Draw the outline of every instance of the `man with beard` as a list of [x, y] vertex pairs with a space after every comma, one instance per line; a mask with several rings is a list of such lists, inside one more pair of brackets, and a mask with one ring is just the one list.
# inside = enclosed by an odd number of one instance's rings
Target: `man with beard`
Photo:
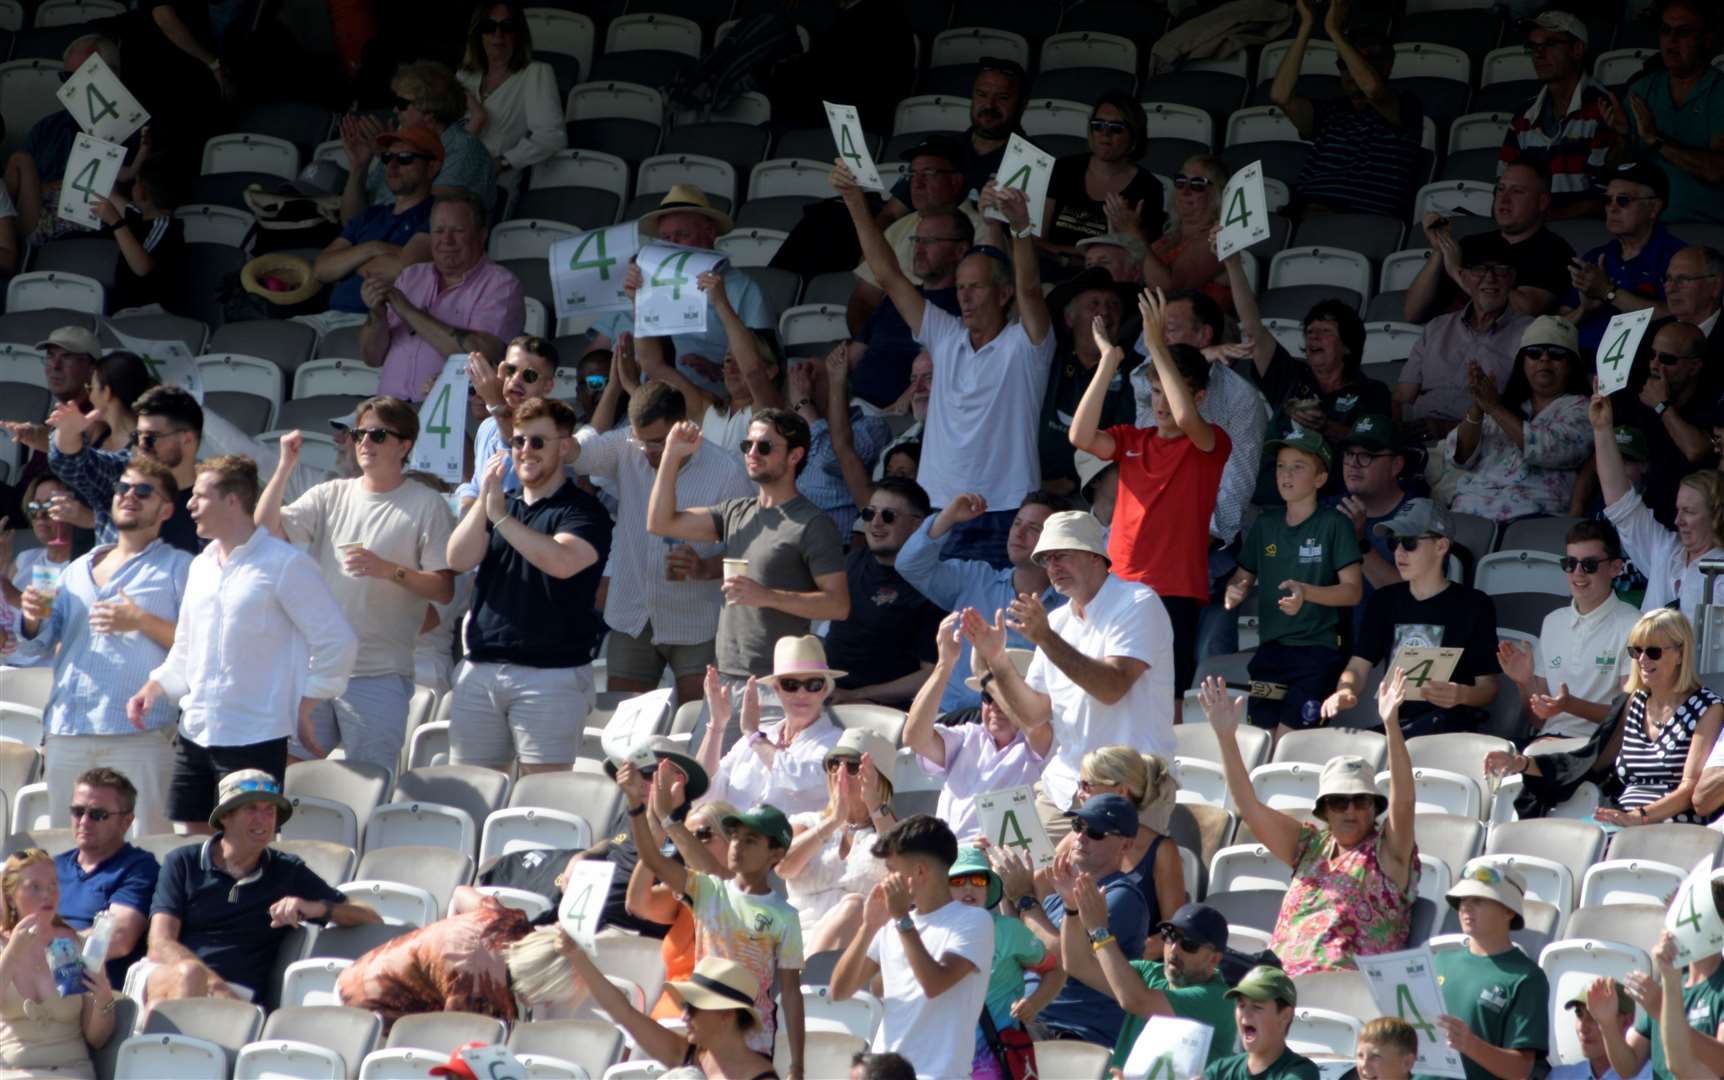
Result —
[[[1026, 75], [1021, 65], [1010, 59], [984, 57], [979, 60], [971, 91], [971, 125], [956, 143], [960, 158], [949, 165], [962, 177], [962, 185], [957, 194], [960, 202], [976, 198], [997, 171], [1010, 135], [1020, 130], [1019, 123], [1026, 103]], [[894, 186], [876, 223], [883, 229], [912, 211], [912, 177], [905, 177]]]
[[[134, 454], [160, 462], [170, 470], [176, 485], [175, 514], [163, 520], [162, 539], [170, 545], [195, 554], [203, 547], [189, 509], [203, 427], [203, 409], [190, 393], [176, 386], [155, 386], [141, 395], [133, 406], [137, 416], [136, 450], [109, 451], [98, 449], [83, 437], [90, 427], [90, 414], [70, 403], [61, 406], [53, 416], [54, 435], [49, 448], [49, 464], [59, 478], [92, 508], [108, 507], [121, 475]], [[112, 543], [118, 534], [106, 510], [95, 515], [99, 543]]]
[[529, 397], [556, 398], [556, 371], [560, 363], [559, 351], [551, 340], [531, 335], [520, 335], [509, 342], [501, 364], [494, 365], [480, 352], [469, 352], [468, 365], [470, 384], [486, 410], [487, 417], [479, 426], [473, 441], [474, 475], [456, 489], [463, 513], [478, 496], [483, 467], [498, 454], [504, 454], [503, 486], [506, 493], [515, 494], [521, 489], [508, 450], [513, 430], [512, 415]]
[[1719, 43], [1719, 10], [1704, 0], [1662, 0], [1657, 9], [1661, 68], [1637, 80], [1608, 118], [1617, 135], [1626, 138], [1632, 129], [1637, 149], [1649, 153], [1668, 178], [1669, 196], [1665, 220], [1680, 222], [1724, 222], [1724, 202], [1719, 199], [1719, 185], [1724, 182], [1724, 75], [1711, 64]]
[[1698, 466], [1716, 459], [1711, 437], [1716, 397], [1706, 391], [1705, 339], [1698, 325], [1665, 319], [1651, 334], [1650, 365], [1637, 397], [1626, 390], [1612, 396], [1612, 404], [1622, 413], [1622, 422], [1645, 433], [1650, 467], [1643, 496], [1656, 517], [1667, 525], [1674, 521], [1676, 494], [1682, 478]]
[[827, 635], [828, 664], [849, 674], [839, 679], [832, 700], [872, 702], [900, 707], [914, 697], [932, 669], [937, 654], [935, 633], [944, 614], [911, 586], [893, 566], [904, 543], [931, 511], [927, 495], [915, 482], [889, 477], [880, 481], [860, 515], [865, 527], [865, 547], [854, 548], [846, 558], [846, 576], [852, 601], [850, 618], [833, 623]]

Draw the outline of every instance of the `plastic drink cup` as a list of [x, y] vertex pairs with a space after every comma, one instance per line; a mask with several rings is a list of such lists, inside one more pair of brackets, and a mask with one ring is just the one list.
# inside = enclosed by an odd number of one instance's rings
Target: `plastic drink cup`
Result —
[[32, 569], [30, 587], [42, 595], [50, 613], [57, 593], [60, 577], [58, 568], [39, 562]]
[[735, 577], [747, 576], [749, 568], [747, 559], [735, 558], [724, 558], [722, 562], [722, 573], [725, 580]]

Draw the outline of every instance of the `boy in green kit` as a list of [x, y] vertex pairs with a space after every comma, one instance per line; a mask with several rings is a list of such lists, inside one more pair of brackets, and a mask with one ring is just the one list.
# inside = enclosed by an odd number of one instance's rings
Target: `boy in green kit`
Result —
[[1437, 1019], [1441, 1037], [1462, 1056], [1467, 1080], [1526, 1075], [1549, 1051], [1549, 984], [1537, 964], [1512, 944], [1510, 932], [1523, 926], [1524, 880], [1515, 869], [1474, 862], [1468, 865], [1445, 897], [1458, 912], [1462, 932], [1469, 936], [1467, 947], [1439, 952], [1433, 962], [1447, 1013]]
[[1342, 647], [1342, 618], [1363, 596], [1362, 553], [1353, 523], [1336, 509], [1318, 507], [1318, 496], [1332, 467], [1332, 452], [1322, 435], [1295, 426], [1286, 436], [1265, 443], [1265, 453], [1274, 453], [1277, 489], [1286, 503], [1283, 511], [1265, 511], [1253, 523], [1240, 548], [1239, 565], [1227, 587], [1224, 602], [1229, 611], [1241, 606], [1253, 582], [1261, 579], [1266, 587], [1259, 589], [1260, 642], [1247, 668], [1254, 683], [1267, 684], [1269, 696], [1252, 695], [1249, 717], [1254, 726], [1273, 728], [1277, 740], [1289, 731], [1318, 727], [1322, 702], [1347, 664], [1348, 654]]
[[[1055, 955], [1020, 920], [1001, 914], [998, 909], [1004, 886], [981, 850], [973, 846], [962, 846], [948, 876], [953, 901], [989, 911], [994, 921], [994, 953], [984, 1006], [997, 1031], [1024, 1027], [1057, 995], [1067, 979]], [[972, 1080], [1004, 1080], [1004, 1073], [982, 1026], [977, 1024], [976, 1055], [972, 1065]], [[1041, 980], [1036, 992], [1025, 996], [1025, 972], [1036, 972]]]
[[1205, 1070], [1202, 1080], [1320, 1080], [1320, 1071], [1314, 1062], [1289, 1048], [1286, 1041], [1297, 1003], [1297, 993], [1291, 978], [1278, 968], [1260, 965], [1250, 970], [1224, 997], [1234, 1000], [1235, 1022], [1240, 1044], [1246, 1052], [1212, 1062]]

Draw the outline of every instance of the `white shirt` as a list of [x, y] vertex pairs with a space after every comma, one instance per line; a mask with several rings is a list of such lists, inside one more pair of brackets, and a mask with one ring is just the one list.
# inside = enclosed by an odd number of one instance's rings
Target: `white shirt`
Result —
[[944, 507], [966, 492], [979, 492], [993, 510], [1014, 510], [1041, 482], [1037, 432], [1057, 337], [1050, 327], [1040, 345], [1031, 342], [1021, 322], [1010, 322], [980, 350], [974, 349], [962, 320], [927, 302], [917, 341], [929, 350], [934, 366], [933, 384], [926, 421], [919, 479], [935, 507]]
[[1715, 309], [1707, 319], [1698, 324], [1698, 328], [1708, 341], [1719, 320], [1721, 313], [1724, 313], [1724, 308], [1719, 309]]
[[[774, 755], [771, 766], [765, 764], [747, 736], [735, 743], [720, 761], [716, 776], [712, 777], [707, 798], [725, 800], [743, 810], [764, 802], [775, 806], [787, 816], [822, 811], [829, 802], [824, 763], [826, 755], [838, 743], [843, 731], [835, 722], [822, 717]], [[762, 724], [760, 730], [775, 740], [784, 721]], [[739, 694], [736, 708], [741, 708]]]
[[703, 442], [712, 444], [725, 451], [735, 454], [740, 462], [741, 457], [740, 444], [747, 434], [752, 419], [753, 405], [747, 405], [726, 415], [719, 412], [716, 406], [709, 406], [700, 421]]
[[[1607, 703], [1621, 692], [1622, 683], [1630, 669], [1626, 648], [1629, 634], [1642, 613], [1612, 594], [1592, 612], [1582, 615], [1574, 603], [1547, 614], [1534, 650], [1534, 671], [1544, 678], [1551, 694], [1556, 695], [1565, 684], [1569, 693], [1582, 700]], [[1539, 732], [1540, 736], [1591, 736], [1598, 724], [1566, 712], [1547, 720]]]
[[[522, 70], [513, 73], [482, 102], [486, 115], [486, 124], [478, 136], [493, 157], [503, 156], [513, 169], [522, 169], [550, 157], [568, 145], [563, 103], [558, 94], [555, 73], [549, 65], [540, 61], [530, 61]], [[478, 96], [484, 73], [464, 70], [457, 73], [457, 79], [468, 92]]]
[[[1590, 1062], [1583, 1060], [1575, 1063], [1554, 1066], [1548, 1074], [1547, 1080], [1595, 1080]], [[1653, 1062], [1649, 1058], [1640, 1071], [1627, 1080], [1653, 1080]], [[1596, 1080], [1623, 1080], [1613, 1068], [1608, 1067]]]
[[180, 733], [201, 747], [246, 745], [288, 736], [295, 731], [301, 698], [327, 699], [339, 696], [345, 688], [357, 654], [357, 640], [313, 561], [260, 527], [224, 561], [218, 544], [212, 543], [192, 561], [177, 624], [175, 642], [164, 662], [149, 675], [181, 709]]
[[1150, 587], [1109, 576], [1080, 616], [1071, 602], [1047, 614], [1050, 629], [1083, 655], [1098, 660], [1111, 657], [1134, 658], [1149, 665], [1118, 702], [1109, 706], [1089, 694], [1049, 660], [1042, 649], [1037, 649], [1026, 676], [1028, 686], [1051, 697], [1056, 746], [1042, 777], [1046, 797], [1058, 807], [1069, 807], [1074, 799], [1083, 755], [1102, 746], [1125, 745], [1172, 760], [1176, 750], [1173, 729], [1173, 638], [1170, 620], [1158, 595]]
[[871, 1044], [874, 1053], [894, 1052], [908, 1059], [919, 1080], [945, 1080], [970, 1076], [975, 1045], [974, 1034], [990, 978], [994, 946], [994, 917], [984, 909], [952, 901], [928, 915], [912, 911], [911, 918], [927, 951], [938, 962], [954, 954], [969, 960], [976, 968], [937, 998], [928, 999], [905, 956], [904, 935], [891, 920], [876, 933], [868, 948], [867, 957], [879, 965], [884, 984], [882, 1021]]
[[[605, 605], [605, 621], [611, 629], [638, 637], [650, 621], [654, 643], [676, 645], [713, 641], [722, 602], [718, 580], [672, 582], [666, 579], [665, 557], [675, 544], [646, 532], [647, 505], [656, 474], [642, 446], [626, 426], [601, 434], [588, 427], [576, 433], [580, 451], [575, 471], [609, 481], [619, 505], [608, 570], [611, 581]], [[712, 506], [756, 493], [734, 448], [721, 448], [703, 440], [695, 454], [686, 460], [677, 476], [676, 493], [679, 507]], [[720, 553], [723, 543], [688, 543], [703, 559]]]
[[1714, 548], [1690, 563], [1676, 533], [1658, 523], [1638, 492], [1632, 491], [1605, 509], [1606, 516], [1619, 531], [1624, 551], [1649, 580], [1641, 608], [1643, 613], [1674, 604], [1692, 621], [1698, 614], [1705, 598], [1705, 580], [1699, 569], [1701, 561], [1714, 558], [1724, 559], [1724, 549]]

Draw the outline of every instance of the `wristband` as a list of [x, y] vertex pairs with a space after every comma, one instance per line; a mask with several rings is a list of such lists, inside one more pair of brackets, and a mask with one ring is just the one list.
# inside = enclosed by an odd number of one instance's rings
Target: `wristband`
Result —
[[1093, 952], [1098, 953], [1115, 939], [1114, 935], [1108, 930], [1104, 929], [1091, 932], [1090, 937]]
[[647, 807], [644, 802], [640, 806], [633, 808], [628, 811], [628, 816], [633, 817], [637, 817], [644, 813]]

